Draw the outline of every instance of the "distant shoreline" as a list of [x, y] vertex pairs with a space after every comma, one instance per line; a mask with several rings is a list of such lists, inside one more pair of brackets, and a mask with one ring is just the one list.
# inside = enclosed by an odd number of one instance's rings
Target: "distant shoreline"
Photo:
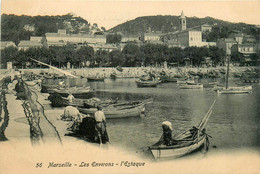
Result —
[[[109, 77], [112, 72], [115, 70], [116, 74], [128, 77], [128, 76], [139, 77], [139, 76], [144, 74], [146, 70], [147, 71], [160, 71], [164, 68], [160, 67], [122, 67], [124, 71], [120, 72], [116, 68], [112, 67], [96, 67], [94, 68], [85, 68], [67, 69], [63, 69], [63, 70], [79, 76], [96, 75], [94, 74], [104, 75], [105, 77]], [[194, 71], [195, 73], [200, 71], [205, 73], [208, 71], [224, 69], [225, 71], [226, 67], [227, 66], [219, 66], [215, 67], [202, 68], [194, 67], [196, 68], [186, 67], [180, 67], [168, 68], [168, 72], [176, 74], [179, 70], [184, 73], [185, 73], [189, 71]], [[62, 74], [59, 72], [55, 71], [48, 68], [38, 68], [34, 69], [18, 69], [24, 73], [33, 72], [37, 74], [39, 74], [42, 72], [47, 73], [51, 73]], [[248, 69], [255, 69], [258, 67], [254, 66], [238, 66], [230, 66], [230, 73], [233, 73], [238, 72], [236, 73], [242, 72]], [[7, 69], [0, 69], [0, 72], [1, 76], [8, 76], [8, 73], [9, 74]]]

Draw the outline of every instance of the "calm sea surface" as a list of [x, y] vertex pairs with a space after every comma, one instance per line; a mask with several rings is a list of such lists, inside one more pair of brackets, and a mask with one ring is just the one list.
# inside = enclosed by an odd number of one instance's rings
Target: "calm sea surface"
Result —
[[[218, 94], [210, 88], [206, 89], [179, 89], [176, 83], [164, 83], [159, 85], [155, 88], [137, 88], [135, 79], [117, 79], [115, 80], [107, 79], [103, 82], [86, 82], [86, 79], [70, 79], [70, 86], [90, 86], [96, 90], [95, 97], [102, 99], [114, 99], [119, 98], [120, 101], [139, 100], [147, 99], [152, 97], [154, 101], [146, 106], [145, 116], [133, 118], [117, 119], [111, 119], [107, 120], [107, 128], [111, 143], [117, 146], [133, 149], [144, 147], [155, 143], [160, 137], [162, 133], [161, 123], [166, 120], [172, 122], [174, 131], [173, 134], [177, 134], [186, 129], [198, 124], [205, 115], [214, 100], [217, 99], [211, 116], [206, 126], [207, 133], [214, 137], [210, 140], [211, 146], [215, 146], [219, 149], [242, 148], [256, 148], [260, 147], [260, 97], [259, 90], [260, 88], [258, 84], [253, 84], [253, 94], [242, 94], [232, 95]], [[233, 79], [231, 83], [239, 83], [239, 80]], [[49, 80], [48, 83], [58, 83], [58, 80], [54, 81]], [[217, 80], [224, 85], [224, 79]]]

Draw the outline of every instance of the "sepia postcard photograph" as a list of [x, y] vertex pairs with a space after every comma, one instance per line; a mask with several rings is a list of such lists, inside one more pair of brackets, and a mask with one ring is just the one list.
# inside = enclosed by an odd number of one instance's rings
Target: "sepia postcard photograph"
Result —
[[139, 0], [125, 1], [113, 0], [1, 0], [0, 109], [0, 174], [36, 174], [40, 173], [69, 174], [157, 174], [161, 173], [184, 174], [260, 174], [260, 5], [260, 0], [221, 1]]

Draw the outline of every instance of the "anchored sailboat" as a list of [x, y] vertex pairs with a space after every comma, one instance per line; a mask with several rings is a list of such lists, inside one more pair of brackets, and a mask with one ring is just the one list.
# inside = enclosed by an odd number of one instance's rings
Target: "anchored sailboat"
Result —
[[[59, 94], [64, 97], [66, 97], [70, 94], [77, 98], [77, 97], [81, 98], [82, 97], [87, 98], [91, 98], [93, 96], [94, 90], [89, 87], [70, 87], [67, 89], [53, 89], [53, 92], [55, 92]], [[30, 58], [32, 60], [43, 65], [50, 67], [52, 69], [62, 73], [67, 76], [69, 77], [76, 78], [76, 76], [71, 74], [71, 73], [60, 69], [55, 67], [42, 62], [34, 59]]]
[[225, 80], [225, 87], [221, 88], [223, 89], [219, 89], [218, 88], [217, 93], [222, 94], [236, 94], [251, 93], [252, 91], [252, 87], [251, 85], [245, 86], [230, 87], [229, 84], [229, 70], [230, 58], [231, 57], [227, 56], [227, 66]]

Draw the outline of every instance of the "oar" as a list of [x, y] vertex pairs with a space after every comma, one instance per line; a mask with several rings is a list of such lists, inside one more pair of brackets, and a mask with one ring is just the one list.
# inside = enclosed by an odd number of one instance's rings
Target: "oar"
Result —
[[[210, 108], [201, 122], [198, 127], [201, 128], [204, 128], [205, 125], [210, 115], [211, 115], [212, 109], [216, 101], [216, 99], [215, 99]], [[202, 126], [203, 124], [203, 127]]]

